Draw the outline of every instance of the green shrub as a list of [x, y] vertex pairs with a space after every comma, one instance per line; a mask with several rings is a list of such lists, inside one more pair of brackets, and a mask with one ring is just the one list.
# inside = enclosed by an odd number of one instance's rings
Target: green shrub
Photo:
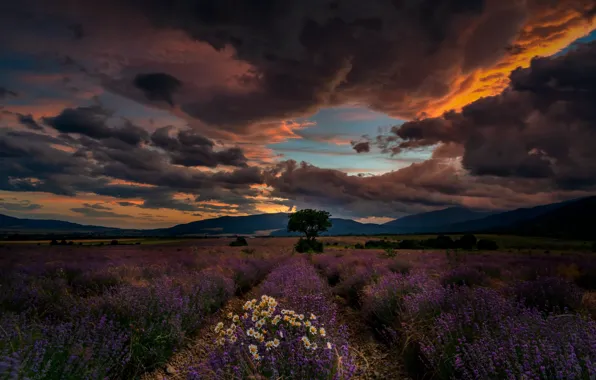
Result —
[[239, 236], [241, 237], [237, 237], [236, 240], [230, 243], [229, 246], [248, 246], [248, 244], [247, 240], [243, 237]]
[[477, 242], [477, 238], [472, 234], [466, 234], [459, 238], [456, 242], [456, 244], [457, 248], [466, 249], [466, 250], [470, 250], [476, 247]]
[[480, 239], [477, 243], [477, 248], [480, 250], [496, 250], [498, 249], [498, 245], [495, 241], [487, 239]]
[[415, 240], [410, 239], [406, 239], [399, 242], [399, 248], [402, 249], [415, 249], [419, 248], [419, 242]]
[[316, 240], [312, 240], [300, 238], [298, 242], [297, 242], [295, 246], [295, 250], [300, 253], [319, 253], [323, 252], [324, 248], [323, 243]]

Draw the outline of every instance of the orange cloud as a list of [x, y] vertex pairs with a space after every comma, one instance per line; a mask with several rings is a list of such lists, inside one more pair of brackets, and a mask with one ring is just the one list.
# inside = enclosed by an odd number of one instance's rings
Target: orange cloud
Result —
[[562, 4], [559, 8], [535, 14], [525, 24], [505, 55], [498, 63], [490, 68], [459, 76], [454, 83], [452, 93], [430, 104], [423, 112], [428, 116], [438, 116], [446, 111], [454, 109], [459, 110], [464, 106], [481, 98], [498, 94], [509, 85], [509, 74], [518, 67], [527, 68], [534, 57], [539, 56], [551, 56], [568, 46], [577, 39], [587, 35], [596, 28], [596, 18], [589, 20], [578, 9], [568, 9]]

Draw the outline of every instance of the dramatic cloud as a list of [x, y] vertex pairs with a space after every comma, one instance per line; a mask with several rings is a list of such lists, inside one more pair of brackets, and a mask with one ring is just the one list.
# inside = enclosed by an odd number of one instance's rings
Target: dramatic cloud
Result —
[[31, 211], [41, 209], [43, 206], [39, 204], [32, 203], [27, 200], [23, 200], [19, 201], [15, 199], [6, 199], [0, 198], [0, 210], [9, 211]]
[[352, 142], [352, 148], [358, 153], [368, 153], [370, 150], [370, 143], [366, 141], [364, 142]]
[[[595, 26], [596, 5], [590, 0], [476, 0], [362, 1], [274, 0], [259, 3], [222, 0], [134, 0], [90, 2], [25, 0], [0, 3], [0, 59], [12, 71], [1, 77], [0, 100], [8, 99], [0, 129], [0, 190], [49, 193], [67, 196], [91, 194], [97, 198], [75, 209], [78, 214], [108, 218], [118, 206], [174, 210], [200, 214], [256, 212], [266, 206], [319, 206], [358, 216], [397, 215], [456, 204], [480, 208], [510, 208], [580, 196], [596, 187], [594, 124], [594, 47], [586, 47], [561, 57], [536, 59], [529, 69], [511, 70], [528, 66], [532, 57], [553, 55]], [[367, 107], [410, 122], [377, 139], [354, 141], [341, 157], [370, 162], [376, 155], [355, 155], [376, 150], [398, 156], [432, 157], [427, 161], [378, 176], [351, 176], [354, 166], [341, 171], [288, 161], [280, 162], [282, 153], [271, 145], [287, 141], [283, 154], [306, 160], [324, 144], [348, 144], [355, 134], [328, 133], [325, 120], [315, 123], [308, 117], [323, 107], [346, 105]], [[113, 211], [105, 208], [104, 197], [112, 197]], [[363, 117], [355, 114], [345, 116], [354, 122]], [[380, 173], [388, 166], [371, 167]], [[328, 156], [336, 167], [339, 158]]]
[[111, 210], [111, 207], [106, 206], [100, 203], [91, 204], [87, 203], [84, 203], [83, 206], [87, 208], [90, 208], [98, 210]]
[[596, 123], [596, 42], [575, 48], [568, 54], [552, 58], [536, 58], [528, 69], [518, 69], [511, 74], [511, 84], [502, 94], [479, 100], [463, 108], [461, 112], [448, 112], [441, 117], [411, 121], [393, 129], [393, 135], [383, 141], [399, 150], [442, 143], [463, 147], [463, 165], [472, 175], [505, 177], [550, 179], [561, 188], [587, 188], [596, 186], [596, 136], [594, 127]]
[[238, 148], [231, 148], [218, 151], [214, 151], [214, 142], [200, 135], [193, 131], [187, 130], [179, 131], [176, 137], [170, 136], [171, 127], [163, 127], [158, 129], [152, 134], [151, 139], [154, 144], [168, 152], [174, 164], [186, 166], [200, 166], [215, 167], [219, 165], [224, 165], [244, 167], [247, 166], [247, 160], [242, 151]]
[[[0, 190], [15, 191], [37, 191], [73, 196], [79, 193], [90, 193], [119, 198], [142, 200], [141, 204], [125, 201], [120, 205], [137, 205], [144, 208], [168, 208], [184, 211], [195, 211], [200, 209], [194, 198], [199, 197], [205, 191], [238, 191], [263, 182], [260, 169], [248, 166], [241, 150], [237, 148], [217, 149], [215, 143], [189, 130], [180, 130], [170, 136], [171, 128], [159, 128], [151, 136], [144, 130], [127, 122], [122, 126], [109, 126], [107, 112], [95, 106], [64, 110], [58, 116], [46, 118], [45, 122], [62, 133], [56, 137], [45, 134], [0, 127]], [[102, 204], [85, 204], [83, 208], [77, 208], [76, 212], [91, 216], [110, 209]], [[213, 168], [220, 165], [239, 166], [238, 170], [213, 172], [197, 169], [201, 167]], [[189, 194], [186, 199], [180, 199], [180, 193]]]
[[10, 96], [13, 97], [19, 96], [18, 95], [16, 92], [12, 91], [0, 86], [0, 99], [2, 99]]
[[99, 218], [128, 218], [130, 215], [120, 214], [109, 211], [104, 211], [100, 209], [95, 208], [85, 206], [87, 207], [75, 208], [71, 208], [71, 211], [81, 214], [88, 217]]
[[114, 138], [135, 146], [148, 138], [148, 133], [143, 129], [129, 123], [126, 125], [116, 128], [109, 127], [107, 123], [108, 118], [111, 116], [109, 112], [98, 106], [91, 106], [89, 107], [81, 107], [74, 109], [71, 108], [63, 110], [59, 115], [52, 117], [44, 118], [44, 122], [58, 131], [64, 133], [75, 133], [98, 139]]
[[30, 129], [38, 131], [42, 131], [43, 127], [36, 122], [32, 115], [27, 115], [17, 114], [18, 121], [23, 125], [29, 128]]
[[451, 162], [438, 159], [430, 159], [396, 171], [376, 176], [351, 176], [341, 171], [316, 167], [303, 162], [299, 164], [294, 161], [285, 161], [266, 173], [266, 183], [273, 188], [272, 196], [295, 200], [294, 204], [300, 207], [313, 206], [327, 209], [344, 216], [356, 216], [363, 215], [385, 217], [396, 217], [407, 214], [456, 205], [480, 209], [509, 209], [552, 202], [564, 199], [584, 196], [591, 193], [578, 191], [574, 192], [553, 189], [547, 181], [539, 179], [504, 180], [491, 176], [477, 177], [469, 175], [457, 162]]
[[150, 74], [140, 74], [135, 77], [134, 81], [134, 85], [143, 91], [145, 95], [149, 100], [156, 101], [162, 100], [173, 106], [172, 94], [183, 84], [178, 79], [166, 73], [152, 73]]

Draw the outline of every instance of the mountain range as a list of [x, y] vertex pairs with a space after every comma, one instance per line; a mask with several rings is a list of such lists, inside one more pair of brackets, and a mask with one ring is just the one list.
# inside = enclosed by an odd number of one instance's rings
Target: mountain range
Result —
[[[402, 217], [384, 224], [372, 224], [362, 223], [349, 219], [331, 218], [332, 226], [324, 235], [366, 235], [389, 234], [489, 232], [585, 239], [596, 239], [596, 196], [504, 212], [482, 212], [460, 207], [454, 207]], [[117, 236], [171, 236], [248, 235], [275, 236], [294, 236], [298, 234], [286, 232], [288, 214], [283, 213], [242, 216], [227, 216], [197, 221], [166, 228], [146, 230], [135, 230], [86, 225], [56, 220], [21, 219], [0, 214], [0, 232], [6, 234], [16, 233], [25, 234], [42, 233]]]

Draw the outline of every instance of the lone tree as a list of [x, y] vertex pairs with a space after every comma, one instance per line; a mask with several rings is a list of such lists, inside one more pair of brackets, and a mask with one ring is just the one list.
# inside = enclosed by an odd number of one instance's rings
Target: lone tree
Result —
[[305, 238], [300, 238], [295, 247], [296, 251], [301, 253], [306, 252], [323, 252], [323, 244], [316, 241], [316, 237], [318, 237], [320, 233], [328, 230], [332, 225], [329, 212], [311, 209], [305, 209], [296, 212], [289, 215], [289, 219], [287, 228], [288, 232], [299, 232], [303, 233]]
[[330, 212], [311, 209], [305, 209], [296, 212], [289, 215], [289, 220], [287, 228], [288, 232], [300, 232], [304, 234], [306, 239], [310, 241], [314, 241], [318, 237], [320, 232], [325, 232], [333, 225], [329, 219], [330, 217]]

